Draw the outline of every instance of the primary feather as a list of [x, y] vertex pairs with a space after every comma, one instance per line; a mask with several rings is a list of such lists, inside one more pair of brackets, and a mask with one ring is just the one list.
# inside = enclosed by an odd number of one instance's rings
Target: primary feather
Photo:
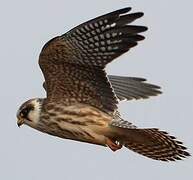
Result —
[[18, 122], [18, 126], [25, 124], [42, 132], [50, 134], [57, 137], [106, 146], [115, 151], [124, 146], [134, 151], [156, 160], [174, 160], [190, 155], [185, 150], [181, 143], [163, 132], [156, 129], [142, 129], [138, 128], [133, 124], [122, 119], [118, 111], [118, 100], [147, 98], [161, 93], [160, 87], [145, 82], [145, 79], [141, 78], [126, 77], [107, 75], [105, 71], [106, 65], [138, 44], [145, 37], [140, 34], [144, 32], [148, 29], [143, 26], [134, 25], [130, 24], [144, 15], [140, 12], [130, 14], [131, 8], [124, 8], [119, 10], [103, 15], [81, 24], [68, 32], [49, 41], [43, 48], [40, 54], [39, 60], [39, 64], [45, 78], [44, 88], [46, 89], [47, 97], [43, 99], [32, 99], [24, 103], [19, 109], [17, 114]]

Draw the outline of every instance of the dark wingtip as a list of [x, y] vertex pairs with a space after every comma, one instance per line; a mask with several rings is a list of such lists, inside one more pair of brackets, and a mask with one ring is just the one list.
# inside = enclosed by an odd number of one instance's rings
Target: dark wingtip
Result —
[[144, 32], [148, 30], [148, 27], [144, 26], [140, 26], [141, 30], [141, 32]]
[[136, 31], [132, 33], [136, 33], [136, 34], [144, 32], [148, 30], [148, 27], [144, 26], [130, 25], [127, 26], [130, 28], [132, 28], [132, 30]]
[[142, 12], [136, 12], [138, 13], [134, 13], [137, 18], [140, 18], [144, 16], [144, 13]]
[[120, 13], [126, 13], [132, 10], [132, 8], [130, 7], [125, 7], [127, 8], [123, 8], [117, 11], [120, 11]]
[[131, 7], [127, 7], [125, 8], [119, 9], [112, 12], [109, 14], [125, 14], [129, 12], [129, 10], [130, 12], [132, 8]]

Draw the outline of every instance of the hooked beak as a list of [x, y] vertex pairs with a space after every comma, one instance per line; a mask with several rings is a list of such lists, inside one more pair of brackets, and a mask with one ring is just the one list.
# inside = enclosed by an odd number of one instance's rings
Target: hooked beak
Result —
[[18, 127], [20, 127], [24, 122], [23, 118], [18, 118], [17, 123]]

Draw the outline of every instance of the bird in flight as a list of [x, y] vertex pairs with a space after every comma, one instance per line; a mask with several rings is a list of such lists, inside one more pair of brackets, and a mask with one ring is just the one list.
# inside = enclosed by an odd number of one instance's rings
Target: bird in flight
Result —
[[147, 27], [135, 25], [131, 25], [134, 21], [143, 16], [143, 12], [130, 13], [131, 8], [127, 7], [101, 16], [79, 25], [68, 32], [52, 39], [44, 45], [39, 57], [39, 64], [45, 79], [43, 86], [46, 91], [47, 98], [37, 98], [29, 100], [21, 105], [17, 113], [17, 122], [18, 126], [25, 124], [40, 131], [57, 137], [100, 145], [108, 147], [113, 151], [120, 150], [123, 146], [140, 154], [156, 160], [167, 161], [172, 161], [179, 160], [190, 155], [180, 141], [177, 141], [175, 137], [171, 136], [167, 133], [156, 128], [138, 128], [131, 123], [122, 119], [118, 111], [118, 104], [120, 100], [143, 99], [160, 94], [160, 87], [152, 84], [146, 83], [146, 79], [133, 77], [127, 77], [111, 75], [107, 75], [105, 71], [106, 65], [138, 44], [145, 37], [140, 34], [146, 31]]

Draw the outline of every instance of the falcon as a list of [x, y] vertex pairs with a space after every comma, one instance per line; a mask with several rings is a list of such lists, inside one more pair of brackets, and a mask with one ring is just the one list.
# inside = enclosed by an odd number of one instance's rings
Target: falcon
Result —
[[125, 77], [106, 74], [105, 69], [106, 65], [138, 44], [145, 37], [140, 34], [146, 31], [148, 27], [133, 25], [132, 23], [143, 16], [143, 12], [130, 13], [132, 8], [128, 7], [109, 13], [86, 22], [74, 28], [68, 32], [52, 39], [44, 45], [39, 57], [39, 64], [44, 76], [45, 80], [43, 84], [47, 97], [45, 98], [37, 98], [29, 100], [21, 105], [17, 113], [17, 122], [18, 126], [25, 124], [35, 129], [48, 134], [62, 138], [68, 139], [109, 147], [113, 152], [125, 147], [147, 157], [157, 160], [166, 161], [172, 161], [179, 160], [190, 155], [180, 141], [177, 141], [175, 137], [171, 136], [167, 133], [156, 128], [138, 128], [131, 123], [122, 119], [119, 113], [117, 104], [122, 100], [143, 99], [157, 95], [161, 93], [159, 86], [148, 84], [145, 79], [133, 77]]

